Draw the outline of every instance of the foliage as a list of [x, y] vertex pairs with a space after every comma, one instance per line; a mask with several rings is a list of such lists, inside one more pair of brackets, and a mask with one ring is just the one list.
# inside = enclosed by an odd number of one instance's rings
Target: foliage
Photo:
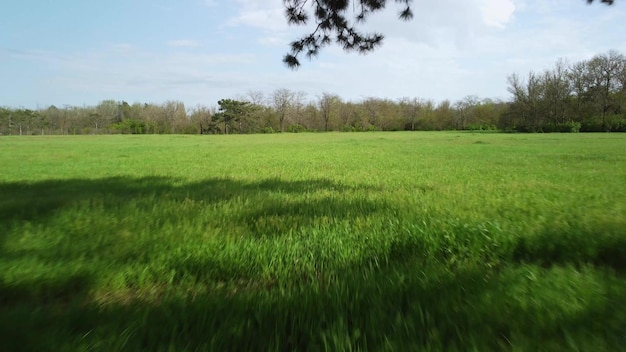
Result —
[[296, 124], [289, 126], [288, 131], [288, 132], [297, 133], [306, 132], [307, 130], [304, 126]]
[[[354, 2], [343, 0], [317, 1], [300, 0], [284, 0], [286, 17], [289, 24], [306, 25], [313, 16], [315, 27], [312, 33], [306, 35], [290, 44], [292, 50], [284, 56], [283, 62], [290, 68], [296, 68], [301, 65], [297, 56], [304, 52], [308, 59], [317, 56], [321, 48], [335, 42], [347, 51], [357, 51], [361, 53], [366, 53], [372, 51], [382, 43], [383, 35], [379, 33], [367, 34], [360, 32], [355, 26], [355, 22], [364, 22], [371, 13], [379, 11], [385, 7], [387, 0], [359, 0]], [[395, 2], [402, 3], [404, 7], [399, 14], [400, 19], [405, 20], [411, 19], [413, 15], [409, 5], [412, 0], [395, 0]], [[349, 19], [349, 13], [352, 8], [355, 12], [353, 21]], [[305, 6], [311, 2], [311, 11], [307, 10]]]
[[558, 61], [553, 69], [549, 69], [541, 74], [530, 72], [525, 80], [514, 74], [509, 77], [509, 90], [514, 97], [509, 106], [509, 111], [502, 115], [501, 124], [502, 129], [512, 129], [531, 132], [567, 132], [580, 130], [587, 132], [621, 131], [621, 121], [626, 118], [626, 57], [614, 50], [604, 54], [596, 55], [592, 59], [568, 65], [563, 61]]
[[626, 136], [601, 134], [532, 135], [460, 132], [339, 134], [341, 133], [238, 136], [132, 136], [6, 137], [0, 150], [0, 308], [0, 350], [177, 350], [373, 350], [586, 351], [622, 349], [626, 312], [624, 301], [626, 260], [626, 196], [624, 192]]
[[49, 122], [40, 112], [28, 109], [12, 109], [0, 107], [0, 135], [8, 135], [15, 134], [20, 135], [43, 134], [43, 131], [47, 126]]
[[275, 133], [274, 129], [271, 127], [266, 127], [262, 129], [262, 133], [267, 134]]
[[132, 119], [128, 119], [117, 123], [113, 124], [113, 128], [118, 130], [124, 134], [145, 134], [148, 129], [146, 125], [143, 121], [140, 121]]
[[473, 124], [468, 124], [466, 129], [472, 131], [496, 131], [498, 130], [497, 126], [493, 125]]
[[542, 131], [547, 133], [551, 132], [572, 133], [576, 133], [580, 132], [581, 126], [582, 126], [580, 122], [570, 121], [565, 122], [554, 125], [548, 124], [544, 125]]
[[232, 124], [234, 123], [238, 129], [238, 133], [242, 133], [244, 124], [256, 107], [249, 102], [230, 99], [222, 99], [218, 101], [219, 108], [219, 112], [213, 115], [213, 121], [223, 123], [223, 133], [226, 134], [230, 133], [229, 131], [233, 128]]
[[[365, 22], [370, 14], [383, 10], [388, 2], [387, 0], [309, 0], [284, 0], [286, 20], [289, 24], [298, 25], [305, 25], [312, 21], [315, 29], [310, 33], [290, 43], [291, 51], [283, 57], [283, 61], [288, 67], [294, 69], [300, 66], [299, 56], [302, 52], [309, 59], [318, 55], [322, 48], [334, 42], [347, 51], [356, 51], [360, 53], [369, 53], [382, 44], [384, 36], [379, 33], [362, 33], [355, 24]], [[394, 2], [404, 4], [398, 15], [400, 20], [409, 20], [413, 18], [413, 13], [410, 7], [411, 0], [395, 0]], [[600, 0], [601, 3], [612, 5], [614, 0]], [[587, 3], [593, 3], [593, 0], [587, 0]], [[310, 4], [310, 11], [305, 7]]]

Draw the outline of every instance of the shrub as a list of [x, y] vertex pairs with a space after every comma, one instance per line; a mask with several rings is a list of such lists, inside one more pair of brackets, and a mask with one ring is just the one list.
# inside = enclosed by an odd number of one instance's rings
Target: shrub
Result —
[[572, 133], [576, 133], [580, 132], [581, 127], [581, 123], [573, 121], [567, 121], [567, 122], [559, 124], [557, 127], [558, 132]]
[[145, 134], [147, 131], [146, 124], [142, 121], [131, 119], [128, 119], [112, 125], [114, 126], [112, 127], [118, 130], [124, 134]]
[[262, 129], [261, 132], [265, 134], [270, 134], [275, 133], [274, 129], [271, 127], [266, 127]]
[[342, 132], [355, 132], [357, 131], [355, 127], [351, 125], [345, 125], [347, 126], [343, 126], [341, 129]]
[[468, 130], [475, 131], [494, 131], [498, 129], [495, 125], [485, 124], [469, 124], [466, 129]]
[[626, 118], [621, 115], [613, 115], [609, 116], [606, 116], [603, 124], [603, 119], [599, 117], [590, 118], [583, 123], [580, 130], [584, 132], [626, 132]]
[[288, 127], [287, 130], [289, 132], [296, 133], [305, 132], [307, 131], [306, 127], [303, 126], [298, 124], [296, 124]]
[[623, 117], [619, 115], [616, 115], [612, 116], [607, 119], [607, 123], [609, 131], [614, 132], [626, 132], [626, 118]]

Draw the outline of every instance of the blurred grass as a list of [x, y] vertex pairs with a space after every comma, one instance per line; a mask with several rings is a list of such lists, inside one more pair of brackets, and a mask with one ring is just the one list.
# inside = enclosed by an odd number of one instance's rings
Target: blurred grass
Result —
[[388, 133], [231, 136], [105, 136], [0, 138], [0, 350], [421, 350], [442, 351], [619, 350], [625, 343], [626, 312], [624, 271], [626, 256], [626, 136], [617, 134], [543, 135], [448, 133]]

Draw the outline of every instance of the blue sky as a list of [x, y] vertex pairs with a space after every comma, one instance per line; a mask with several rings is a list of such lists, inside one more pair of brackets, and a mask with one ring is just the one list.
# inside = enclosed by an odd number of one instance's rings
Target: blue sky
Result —
[[305, 28], [287, 26], [283, 17], [282, 0], [110, 0], [106, 1], [62, 0], [3, 0], [0, 32], [0, 106], [36, 108], [52, 105], [94, 105], [107, 98], [132, 102], [162, 103], [169, 100], [183, 101], [189, 109], [197, 105], [214, 106], [220, 98], [244, 98], [252, 91], [263, 92], [267, 96], [280, 87], [305, 92], [310, 100], [324, 92], [335, 93], [350, 101], [372, 96], [386, 98], [416, 97], [440, 101], [446, 98], [455, 101], [471, 94], [484, 98], [508, 99], [506, 77], [514, 72], [524, 75], [530, 70], [539, 71], [552, 66], [560, 58], [575, 63], [612, 49], [626, 54], [626, 5], [621, 1], [610, 7], [598, 4], [589, 6], [582, 0], [413, 0], [415, 18], [409, 22], [396, 21], [397, 6], [390, 0], [386, 11], [372, 15], [364, 29], [382, 31], [386, 37], [383, 47], [368, 55], [346, 53], [335, 47], [325, 48], [314, 61], [302, 60], [302, 67], [296, 71], [289, 70], [281, 62], [290, 41], [305, 32]]

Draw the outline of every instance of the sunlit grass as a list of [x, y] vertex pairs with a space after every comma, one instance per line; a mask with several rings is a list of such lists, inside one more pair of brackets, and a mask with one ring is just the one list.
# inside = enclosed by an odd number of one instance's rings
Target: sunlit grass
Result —
[[387, 133], [230, 136], [109, 136], [0, 138], [0, 350], [85, 349], [212, 350], [349, 350], [617, 350], [623, 345], [626, 317], [624, 268], [626, 261], [626, 136], [617, 134], [546, 135], [447, 133]]

